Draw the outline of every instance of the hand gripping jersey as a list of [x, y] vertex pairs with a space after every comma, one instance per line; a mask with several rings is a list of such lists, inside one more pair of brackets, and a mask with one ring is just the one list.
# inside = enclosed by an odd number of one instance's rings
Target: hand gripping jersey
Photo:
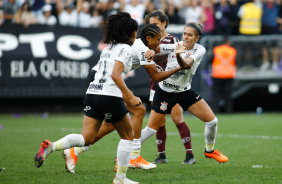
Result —
[[146, 46], [145, 46], [141, 39], [136, 39], [133, 45], [131, 46], [132, 50], [132, 56], [131, 54], [132, 60], [132, 66], [131, 70], [134, 70], [141, 66], [146, 65], [156, 64], [152, 61], [148, 61], [146, 57], [145, 58], [145, 53], [150, 49]]
[[[163, 44], [173, 44], [179, 41], [177, 37], [173, 35], [169, 34], [166, 36], [162, 39], [161, 39], [160, 43]], [[164, 71], [166, 67], [167, 61], [159, 63], [156, 64], [158, 70], [160, 71]], [[155, 90], [157, 85], [157, 82], [153, 81], [150, 77], [150, 86], [151, 90]]]
[[[193, 75], [195, 74], [196, 70], [200, 63], [206, 51], [206, 50], [202, 45], [195, 43], [194, 47], [190, 50], [185, 50], [185, 53], [182, 53], [181, 56], [184, 59], [191, 57], [194, 59], [194, 63], [190, 69], [181, 70], [163, 81], [159, 82], [159, 85], [161, 89], [167, 92], [177, 93], [191, 89], [191, 84]], [[176, 59], [175, 48], [176, 44], [161, 44], [160, 47], [161, 53], [165, 53], [169, 54], [168, 61], [166, 67], [166, 71], [179, 67], [179, 65]]]
[[126, 77], [125, 76], [130, 70], [132, 66], [132, 60], [131, 56], [132, 52], [132, 48], [129, 45], [125, 44], [118, 44], [113, 46], [109, 45], [103, 50], [100, 56], [98, 63], [92, 68], [97, 71], [95, 75], [95, 78], [93, 82], [91, 82], [86, 92], [86, 94], [90, 94], [105, 95], [109, 96], [122, 97], [122, 93], [121, 91], [112, 79], [111, 76], [115, 62], [116, 60], [122, 62], [124, 66], [125, 67], [123, 72], [122, 73], [122, 78]]

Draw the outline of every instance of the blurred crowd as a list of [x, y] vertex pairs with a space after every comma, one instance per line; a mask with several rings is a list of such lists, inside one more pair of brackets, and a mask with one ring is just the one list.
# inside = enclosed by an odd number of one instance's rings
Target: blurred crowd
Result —
[[[122, 11], [128, 12], [137, 21], [139, 25], [145, 24], [145, 16], [154, 10], [161, 9], [166, 13], [169, 19], [169, 24], [185, 24], [189, 22], [199, 22], [204, 26], [203, 35], [221, 35], [225, 36], [232, 35], [253, 35], [251, 36], [263, 35], [282, 34], [282, 0], [0, 0], [0, 29], [2, 24], [21, 24], [27, 27], [32, 24], [56, 25], [69, 26], [85, 28], [96, 28], [110, 15]], [[259, 69], [266, 70], [270, 69], [277, 70], [279, 67], [280, 54], [278, 45], [279, 41], [275, 40], [268, 46], [262, 45], [262, 58], [263, 62]], [[268, 57], [271, 52], [272, 58]]]
[[252, 2], [263, 11], [260, 17], [263, 35], [265, 28], [273, 28], [272, 34], [282, 34], [282, 0], [0, 0], [0, 24], [22, 24], [26, 26], [33, 24], [41, 24], [52, 25], [59, 24], [65, 26], [70, 26], [87, 28], [92, 27], [98, 27], [106, 17], [119, 11], [125, 11], [131, 14], [133, 18], [137, 20], [138, 24], [141, 25], [145, 23], [145, 15], [156, 9], [161, 9], [165, 11], [169, 18], [170, 24], [184, 24], [188, 22], [201, 22], [204, 26], [204, 35], [235, 35], [242, 34], [239, 30], [240, 21], [246, 12], [242, 7], [242, 5]]

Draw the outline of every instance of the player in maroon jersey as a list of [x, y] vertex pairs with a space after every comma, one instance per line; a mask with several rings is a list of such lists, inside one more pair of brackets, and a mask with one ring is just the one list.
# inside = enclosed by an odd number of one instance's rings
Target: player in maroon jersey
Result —
[[[185, 148], [186, 153], [186, 157], [182, 164], [194, 164], [196, 161], [193, 155], [192, 150], [190, 131], [188, 126], [184, 121], [183, 114], [183, 110], [179, 104], [176, 104], [173, 108], [171, 112], [171, 116], [178, 130]], [[179, 41], [177, 37], [166, 32], [166, 29], [169, 23], [168, 17], [163, 10], [155, 10], [146, 16], [147, 23], [157, 25], [161, 29], [162, 35], [161, 39], [160, 44], [172, 44]], [[156, 141], [159, 155], [154, 162], [156, 164], [163, 163], [167, 163], [166, 154], [165, 144], [167, 135], [166, 133], [165, 120], [157, 131], [156, 136]], [[150, 101], [153, 101], [154, 94], [156, 89], [157, 83], [150, 79]], [[157, 68], [162, 71], [164, 71], [167, 63], [167, 61], [161, 63], [157, 63]], [[172, 57], [167, 59], [173, 59]]]

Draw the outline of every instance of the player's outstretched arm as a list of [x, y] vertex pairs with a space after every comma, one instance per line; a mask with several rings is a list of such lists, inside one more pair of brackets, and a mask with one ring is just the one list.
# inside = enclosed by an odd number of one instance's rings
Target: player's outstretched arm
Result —
[[158, 71], [158, 70], [155, 64], [151, 64], [153, 65], [143, 65], [145, 69], [150, 76], [152, 80], [156, 82], [160, 82], [160, 81], [164, 80], [169, 77], [173, 74], [177, 72], [181, 69], [180, 67], [167, 71]]

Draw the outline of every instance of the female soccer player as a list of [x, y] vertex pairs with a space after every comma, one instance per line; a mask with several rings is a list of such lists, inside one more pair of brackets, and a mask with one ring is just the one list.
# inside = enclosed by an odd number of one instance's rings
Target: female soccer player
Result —
[[172, 56], [178, 59], [167, 62], [166, 70], [178, 67], [187, 68], [158, 83], [158, 85], [154, 96], [152, 108], [149, 119], [148, 125], [142, 130], [141, 137], [141, 144], [145, 141], [154, 134], [155, 134], [165, 119], [166, 114], [171, 114], [173, 108], [177, 103], [185, 110], [187, 110], [205, 123], [205, 156], [208, 158], [213, 158], [220, 162], [225, 162], [229, 159], [219, 151], [214, 149], [215, 140], [217, 132], [217, 128], [218, 120], [204, 99], [193, 90], [191, 88], [192, 78], [204, 55], [207, 50], [201, 45], [196, 43], [199, 39], [202, 33], [202, 25], [192, 22], [186, 25], [183, 32], [183, 43], [186, 52], [182, 53], [173, 51], [179, 46], [179, 43], [174, 45], [162, 44], [160, 46], [160, 51], [169, 51]]
[[[191, 138], [190, 134], [190, 130], [184, 120], [183, 115], [183, 110], [179, 104], [176, 104], [172, 109], [171, 113], [171, 117], [175, 124], [178, 130], [183, 143], [185, 148], [186, 157], [182, 164], [194, 164], [196, 161], [193, 155], [192, 150]], [[173, 44], [179, 41], [175, 36], [170, 34], [165, 31], [169, 23], [169, 19], [163, 10], [156, 10], [146, 16], [146, 21], [151, 24], [157, 25], [161, 29], [162, 33], [162, 37], [160, 43], [163, 44]], [[166, 152], [165, 145], [167, 136], [166, 133], [166, 128], [165, 126], [166, 118], [164, 118], [160, 125], [159, 129], [157, 131], [156, 136], [156, 140], [159, 156], [155, 159], [154, 163], [156, 164], [163, 163], [167, 163]], [[152, 102], [156, 90], [157, 82], [151, 79], [150, 82], [150, 101]], [[162, 71], [166, 69], [167, 62], [158, 63], [158, 68]], [[168, 60], [175, 60], [176, 58], [169, 57]]]
[[117, 149], [118, 167], [113, 183], [126, 183], [139, 184], [126, 178], [126, 173], [129, 162], [129, 155], [132, 148], [133, 133], [131, 120], [126, 106], [122, 97], [122, 94], [126, 96], [129, 100], [131, 105], [136, 106], [140, 106], [142, 103], [139, 97], [136, 97], [127, 87], [123, 79], [126, 74], [130, 71], [132, 64], [131, 58], [132, 50], [131, 46], [134, 42], [137, 36], [137, 31], [138, 27], [137, 22], [127, 13], [121, 12], [110, 16], [105, 21], [103, 31], [106, 33], [102, 41], [108, 45], [102, 52], [100, 56], [99, 65], [94, 81], [90, 83], [84, 99], [84, 114], [83, 126], [81, 134], [70, 134], [55, 142], [52, 142], [48, 140], [43, 141], [40, 148], [35, 157], [35, 165], [39, 168], [50, 153], [64, 149], [77, 146], [80, 147], [89, 145], [93, 143], [104, 119], [107, 122], [112, 124], [118, 132], [121, 138]]
[[[152, 49], [156, 49], [159, 45], [161, 37], [161, 32], [157, 25], [150, 24], [146, 24], [142, 29], [140, 34], [140, 38], [135, 40], [134, 44], [132, 46], [132, 70], [136, 69], [141, 66], [143, 66], [152, 79], [158, 82], [163, 80], [180, 70], [180, 67], [167, 71], [159, 72], [154, 62], [150, 61], [143, 55], [148, 52], [150, 47]], [[140, 139], [142, 127], [142, 123], [146, 110], [143, 104], [139, 106], [133, 106], [127, 97], [123, 96], [128, 109], [132, 114], [131, 119], [132, 119], [134, 135], [131, 154], [130, 155], [130, 163], [129, 167], [136, 168], [145, 169], [155, 169], [156, 165], [148, 162], [140, 155], [141, 143]], [[74, 169], [77, 162], [77, 157], [82, 153], [88, 150], [89, 146], [87, 147], [77, 147], [70, 149], [64, 150], [65, 159], [66, 163], [66, 168], [68, 172], [74, 173]], [[115, 130], [115, 129], [112, 125], [108, 123], [104, 123], [95, 139], [94, 143], [96, 142], [106, 135]], [[90, 83], [97, 76], [94, 76], [97, 64], [92, 70], [88, 79]], [[151, 56], [149, 53], [147, 57]]]

